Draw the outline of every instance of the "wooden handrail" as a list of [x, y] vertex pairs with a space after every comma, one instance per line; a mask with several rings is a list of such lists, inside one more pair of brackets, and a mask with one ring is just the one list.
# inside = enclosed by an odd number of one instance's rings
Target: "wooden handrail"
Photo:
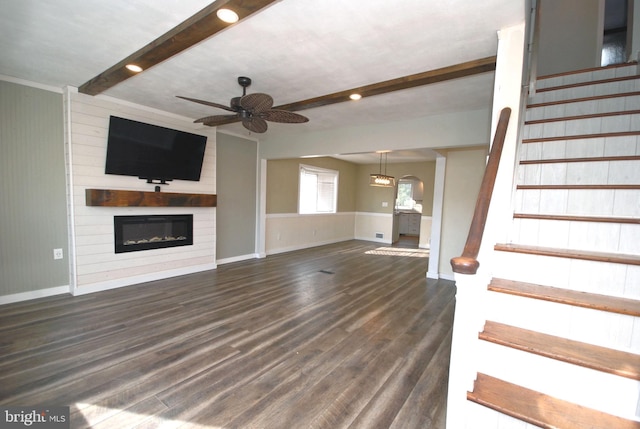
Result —
[[511, 113], [511, 109], [507, 107], [501, 111], [488, 161], [477, 200], [474, 213], [466, 243], [461, 256], [452, 258], [451, 263], [454, 272], [462, 274], [476, 274], [479, 264], [477, 259], [486, 222], [489, 207], [495, 183], [509, 120]]

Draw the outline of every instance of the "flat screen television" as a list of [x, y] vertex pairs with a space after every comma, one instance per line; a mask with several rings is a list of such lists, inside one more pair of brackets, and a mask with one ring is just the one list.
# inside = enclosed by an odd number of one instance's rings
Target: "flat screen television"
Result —
[[111, 116], [109, 126], [105, 172], [107, 174], [134, 176], [145, 180], [149, 183], [164, 183], [175, 179], [182, 180], [199, 181], [201, 173], [207, 137], [118, 117]]

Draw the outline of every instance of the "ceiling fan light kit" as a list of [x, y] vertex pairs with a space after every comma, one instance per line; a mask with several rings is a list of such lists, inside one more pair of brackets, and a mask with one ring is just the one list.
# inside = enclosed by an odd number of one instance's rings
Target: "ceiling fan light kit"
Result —
[[241, 122], [244, 127], [252, 132], [259, 133], [267, 132], [268, 126], [266, 121], [284, 123], [301, 123], [308, 122], [308, 118], [299, 114], [285, 110], [277, 109], [272, 109], [273, 105], [273, 99], [269, 94], [260, 93], [246, 94], [246, 88], [251, 85], [251, 78], [240, 76], [238, 80], [239, 85], [243, 87], [243, 92], [242, 96], [232, 98], [228, 107], [222, 104], [181, 96], [176, 96], [179, 98], [205, 105], [233, 112], [233, 114], [207, 116], [194, 121], [211, 127], [238, 122]]

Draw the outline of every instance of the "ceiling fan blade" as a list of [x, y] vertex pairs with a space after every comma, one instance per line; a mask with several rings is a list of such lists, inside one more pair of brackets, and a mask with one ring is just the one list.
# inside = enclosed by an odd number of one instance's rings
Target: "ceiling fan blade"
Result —
[[273, 105], [273, 99], [270, 95], [262, 93], [255, 93], [242, 96], [239, 103], [242, 108], [249, 111], [253, 113], [260, 113], [269, 110]]
[[235, 110], [230, 107], [217, 103], [187, 97], [179, 96], [175, 96], [178, 98], [197, 103], [205, 105], [222, 109], [233, 112], [235, 112]]
[[201, 118], [194, 121], [194, 123], [202, 123], [208, 126], [214, 126], [221, 125], [234, 122], [240, 120], [240, 116], [237, 113], [232, 115], [214, 115]]
[[249, 130], [256, 133], [263, 133], [267, 131], [268, 126], [265, 120], [259, 118], [253, 117], [251, 118], [243, 118], [242, 121], [243, 126]]
[[269, 121], [273, 122], [288, 123], [304, 123], [309, 121], [309, 119], [302, 115], [284, 110], [270, 109], [259, 114], [258, 116], [263, 119]]

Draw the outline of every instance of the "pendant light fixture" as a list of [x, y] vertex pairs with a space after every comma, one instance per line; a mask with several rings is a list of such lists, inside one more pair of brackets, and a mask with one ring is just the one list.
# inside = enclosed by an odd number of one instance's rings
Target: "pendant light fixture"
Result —
[[[379, 174], [370, 174], [370, 181], [369, 186], [385, 187], [395, 187], [395, 177], [386, 175], [387, 158], [388, 150], [386, 152], [380, 152], [380, 159]], [[385, 165], [384, 174], [382, 174], [382, 159], [383, 153], [384, 153], [385, 157]]]

